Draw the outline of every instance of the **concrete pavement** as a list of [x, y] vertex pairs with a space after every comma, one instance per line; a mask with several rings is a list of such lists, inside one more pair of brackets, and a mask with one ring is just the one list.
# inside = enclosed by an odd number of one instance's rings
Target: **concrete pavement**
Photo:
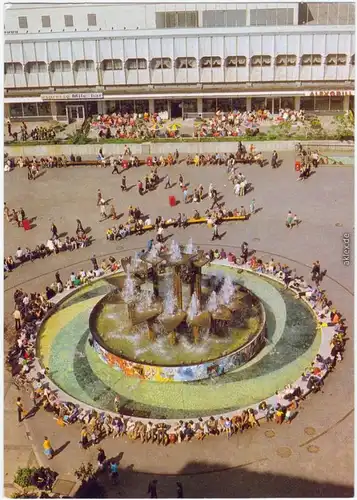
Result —
[[[124, 454], [121, 460], [121, 485], [116, 493], [126, 497], [145, 496], [148, 480], [155, 474], [159, 474], [159, 495], [175, 496], [176, 473], [182, 476], [186, 496], [265, 496], [292, 496], [302, 491], [314, 497], [313, 492], [347, 494], [353, 483], [353, 349], [350, 341], [343, 361], [327, 379], [324, 392], [308, 398], [291, 426], [266, 425], [234, 437], [228, 442], [223, 438], [210, 438], [204, 443], [194, 442], [165, 448], [131, 442], [126, 439], [106, 440], [104, 446], [108, 457]], [[224, 225], [226, 234], [219, 246], [227, 249], [239, 246], [244, 239], [268, 260], [273, 253], [307, 277], [312, 260], [318, 259], [329, 273], [323, 284], [334, 303], [342, 310], [348, 321], [350, 338], [353, 332], [353, 298], [350, 293], [353, 288], [353, 262], [349, 268], [342, 265], [342, 234], [348, 231], [352, 235], [353, 172], [351, 168], [320, 168], [306, 183], [296, 182], [293, 152], [283, 152], [283, 166], [279, 169], [242, 166], [241, 170], [254, 187], [254, 191], [243, 198], [235, 198], [224, 168], [214, 167], [195, 168], [182, 166], [172, 168], [170, 175], [175, 182], [181, 171], [192, 188], [202, 182], [207, 190], [209, 182], [216, 184], [222, 193], [227, 207], [248, 206], [252, 196], [262, 210], [248, 221]], [[149, 235], [136, 236], [118, 243], [105, 241], [105, 230], [113, 221], [98, 223], [99, 215], [96, 205], [96, 192], [99, 187], [106, 198], [113, 197], [117, 212], [126, 214], [129, 204], [136, 204], [153, 218], [159, 214], [167, 217], [180, 211], [190, 214], [196, 206], [179, 204], [175, 209], [168, 206], [168, 194], [175, 194], [180, 199], [178, 186], [165, 191], [162, 184], [155, 192], [140, 197], [134, 188], [126, 194], [120, 192], [120, 176], [111, 175], [111, 169], [72, 168], [64, 170], [49, 170], [35, 182], [27, 182], [26, 172], [17, 169], [5, 178], [5, 199], [11, 208], [22, 206], [30, 216], [37, 216], [35, 228], [27, 233], [5, 222], [5, 254], [14, 253], [18, 245], [34, 246], [48, 238], [51, 221], [55, 221], [60, 233], [67, 230], [70, 235], [75, 231], [75, 220], [78, 216], [85, 226], [90, 226], [95, 240], [91, 247], [50, 257], [33, 263], [26, 263], [9, 275], [5, 281], [5, 311], [11, 312], [14, 287], [22, 285], [24, 290], [39, 291], [52, 281], [57, 268], [64, 279], [74, 270], [90, 267], [90, 255], [127, 254], [131, 248], [143, 248]], [[42, 460], [41, 444], [45, 430], [56, 448], [70, 441], [66, 448], [54, 458], [51, 465], [64, 478], [73, 481], [73, 471], [81, 462], [95, 459], [95, 448], [84, 452], [78, 448], [79, 426], [62, 429], [47, 415], [41, 412], [27, 422], [30, 435]], [[184, 242], [191, 236], [197, 244], [210, 245], [211, 232], [203, 226], [171, 231], [178, 240]], [[303, 220], [300, 227], [290, 231], [285, 228], [285, 218], [289, 208]], [[127, 185], [135, 184], [149, 170], [145, 167], [127, 172]], [[15, 446], [12, 418], [4, 424], [9, 446]], [[15, 394], [11, 388], [6, 395], [5, 407], [12, 410]], [[264, 433], [272, 429], [275, 435], [271, 439]], [[208, 208], [206, 199], [198, 209]], [[24, 447], [22, 457], [30, 457]], [[307, 433], [306, 428], [313, 428], [313, 435]]]

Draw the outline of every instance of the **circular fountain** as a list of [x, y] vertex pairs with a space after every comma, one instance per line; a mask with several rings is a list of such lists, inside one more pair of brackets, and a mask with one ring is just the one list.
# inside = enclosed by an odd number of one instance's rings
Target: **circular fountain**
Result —
[[89, 323], [95, 350], [103, 361], [114, 369], [121, 371], [126, 375], [157, 381], [195, 381], [222, 374], [242, 365], [254, 357], [265, 346], [265, 310], [257, 297], [243, 286], [235, 284], [229, 275], [221, 281], [213, 279], [202, 284], [202, 267], [208, 263], [204, 253], [195, 248], [191, 241], [183, 248], [173, 241], [167, 254], [159, 254], [155, 247], [143, 256], [136, 255], [126, 269], [126, 277], [119, 276], [115, 284], [115, 290], [104, 296], [95, 306], [90, 314]]

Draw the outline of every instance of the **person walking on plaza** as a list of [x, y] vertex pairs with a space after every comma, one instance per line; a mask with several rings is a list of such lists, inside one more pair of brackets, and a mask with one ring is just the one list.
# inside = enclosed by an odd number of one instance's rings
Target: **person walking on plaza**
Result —
[[20, 330], [21, 328], [21, 313], [17, 306], [16, 305], [14, 312], [13, 311], [13, 316], [15, 320], [15, 327], [16, 331]]
[[253, 198], [250, 204], [250, 214], [254, 214], [256, 209], [255, 208], [255, 199]]
[[215, 205], [219, 208], [220, 208], [220, 206], [218, 202], [218, 194], [216, 189], [214, 187], [212, 190], [212, 197], [213, 201], [212, 203], [211, 210], [213, 209]]
[[112, 174], [114, 174], [115, 173], [120, 174], [119, 170], [118, 169], [118, 162], [114, 159], [113, 155], [110, 160], [111, 164], [112, 168], [113, 166]]
[[279, 166], [277, 165], [278, 159], [278, 155], [276, 151], [277, 150], [274, 150], [272, 155], [271, 164], [272, 168], [276, 168]]
[[290, 228], [294, 227], [292, 226], [293, 220], [293, 216], [291, 210], [290, 212], [289, 210], [288, 215], [286, 219], [286, 227]]
[[148, 491], [146, 491], [150, 494], [150, 498], [158, 498], [157, 493], [157, 485], [158, 481], [156, 479], [151, 481], [150, 480], [148, 487]]
[[21, 398], [22, 397], [18, 397], [16, 402], [18, 418], [18, 422], [21, 423], [23, 419], [26, 415], [26, 410], [25, 412]]
[[186, 186], [183, 189], [183, 195], [184, 203], [186, 204], [188, 201], [188, 190]]
[[100, 189], [98, 189], [97, 194], [97, 206], [100, 206], [100, 203], [102, 198], [102, 194]]
[[174, 158], [175, 164], [178, 163], [179, 155], [179, 153], [177, 149], [176, 149], [174, 154]]
[[84, 229], [82, 224], [80, 220], [81, 219], [76, 219], [77, 226], [76, 233], [83, 232], [84, 232]]
[[53, 222], [51, 225], [52, 239], [57, 239], [58, 237], [58, 231], [56, 226]]
[[171, 180], [169, 175], [167, 174], [165, 177], [165, 189], [170, 188], [171, 188]]
[[142, 196], [144, 195], [144, 191], [143, 184], [141, 180], [138, 180], [137, 186], [138, 188], [138, 193]]
[[104, 469], [104, 465], [106, 458], [106, 456], [104, 451], [100, 446], [98, 449], [97, 461], [98, 471], [103, 471]]
[[179, 175], [179, 181], [178, 179], [179, 185], [179, 186], [182, 190], [185, 186], [184, 185], [184, 179], [182, 174]]
[[183, 487], [181, 482], [176, 482], [176, 488], [177, 494], [177, 498], [184, 498], [183, 489]]
[[44, 453], [49, 460], [53, 458], [54, 454], [54, 451], [50, 442], [47, 436], [44, 437], [43, 447]]
[[104, 220], [108, 218], [107, 214], [106, 213], [106, 203], [104, 199], [102, 198], [100, 202], [100, 211], [102, 218], [101, 220]]
[[8, 132], [8, 134], [11, 138], [12, 134], [12, 125], [10, 120], [9, 117], [6, 121], [7, 128]]
[[126, 176], [124, 175], [123, 175], [121, 183], [121, 190], [126, 192], [127, 190], [126, 180]]
[[319, 261], [315, 261], [317, 262], [314, 262], [312, 267], [311, 274], [312, 278], [311, 278], [313, 282], [316, 282], [317, 287], [318, 285], [320, 280], [321, 272], [321, 267]]
[[214, 222], [213, 225], [213, 230], [212, 241], [216, 240], [214, 239], [219, 239], [218, 228], [217, 222]]

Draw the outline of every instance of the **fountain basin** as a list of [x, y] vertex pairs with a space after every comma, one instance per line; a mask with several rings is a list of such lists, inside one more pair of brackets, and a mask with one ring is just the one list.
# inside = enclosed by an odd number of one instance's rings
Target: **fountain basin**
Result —
[[[185, 311], [178, 311], [167, 317], [156, 302], [148, 312], [149, 324], [127, 320], [125, 309], [118, 293], [112, 292], [103, 297], [92, 310], [89, 320], [90, 331], [92, 335], [94, 349], [103, 362], [115, 370], [121, 371], [126, 375], [159, 382], [186, 382], [200, 380], [223, 374], [247, 363], [265, 346], [266, 323], [265, 310], [259, 299], [247, 289], [240, 287], [239, 296], [240, 309], [232, 311], [229, 306], [220, 305], [215, 312], [211, 314], [203, 308], [199, 313], [190, 320]], [[192, 334], [195, 327], [200, 331], [200, 342], [195, 345]], [[177, 342], [174, 346], [170, 341], [170, 334], [175, 330]], [[203, 294], [202, 304], [207, 303], [207, 295]], [[149, 340], [154, 331], [155, 343]], [[141, 319], [147, 320], [144, 312]]]

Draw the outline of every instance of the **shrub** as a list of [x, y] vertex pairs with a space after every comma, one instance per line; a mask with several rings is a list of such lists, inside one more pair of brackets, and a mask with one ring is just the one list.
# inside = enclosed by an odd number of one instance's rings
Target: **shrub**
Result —
[[14, 483], [18, 484], [21, 488], [26, 488], [33, 485], [31, 481], [32, 475], [36, 470], [36, 468], [28, 468], [30, 467], [21, 468], [19, 467], [16, 472], [14, 479]]

